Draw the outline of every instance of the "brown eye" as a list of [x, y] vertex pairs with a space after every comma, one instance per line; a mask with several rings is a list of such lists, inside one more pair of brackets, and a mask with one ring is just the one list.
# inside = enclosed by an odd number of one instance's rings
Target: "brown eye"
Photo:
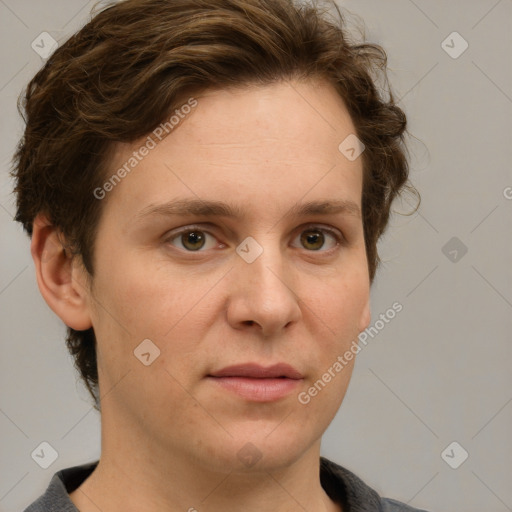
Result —
[[205, 238], [203, 233], [199, 231], [192, 231], [186, 232], [181, 234], [181, 241], [183, 245], [186, 249], [194, 251], [200, 249], [204, 246], [205, 242]]
[[316, 251], [320, 253], [329, 253], [339, 245], [342, 245], [344, 239], [342, 234], [337, 230], [313, 226], [312, 227], [308, 227], [301, 232], [299, 237], [297, 238], [298, 242], [295, 242], [294, 247], [303, 248], [309, 251]]
[[188, 227], [188, 229], [183, 229], [177, 232], [172, 236], [168, 237], [166, 242], [186, 252], [204, 252], [204, 250], [210, 249], [215, 247], [217, 242], [216, 238], [208, 232], [201, 229], [196, 229], [192, 227]]
[[304, 247], [310, 250], [317, 250], [321, 249], [324, 243], [325, 239], [324, 234], [317, 230], [306, 230], [301, 235], [301, 242]]

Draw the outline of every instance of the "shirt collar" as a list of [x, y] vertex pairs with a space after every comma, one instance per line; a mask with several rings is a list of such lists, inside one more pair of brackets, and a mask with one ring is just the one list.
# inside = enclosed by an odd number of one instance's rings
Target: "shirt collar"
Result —
[[[334, 501], [341, 504], [344, 512], [382, 512], [381, 500], [377, 493], [354, 474], [341, 466], [323, 457], [320, 457], [320, 481], [323, 488], [330, 498]], [[51, 504], [64, 512], [79, 512], [69, 497], [69, 493], [73, 492], [94, 471], [99, 461], [95, 461], [83, 465], [66, 468], [55, 473], [45, 493], [38, 501], [40, 505], [47, 505]]]

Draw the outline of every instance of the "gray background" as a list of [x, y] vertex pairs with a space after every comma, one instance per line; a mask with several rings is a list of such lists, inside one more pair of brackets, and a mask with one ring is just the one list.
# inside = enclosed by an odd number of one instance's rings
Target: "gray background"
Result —
[[[351, 469], [382, 494], [434, 511], [512, 511], [512, 410], [511, 333], [512, 325], [512, 198], [511, 148], [512, 78], [512, 0], [452, 1], [413, 0], [367, 1], [340, 1], [353, 15], [350, 20], [364, 19], [367, 39], [382, 44], [388, 52], [391, 83], [409, 117], [412, 180], [423, 196], [420, 211], [412, 216], [394, 215], [391, 226], [379, 245], [383, 262], [372, 290], [372, 324], [397, 300], [404, 308], [360, 353], [346, 400], [324, 437], [322, 454]], [[76, 0], [29, 1], [0, 0], [1, 38], [0, 100], [2, 109], [0, 156], [1, 173], [0, 218], [0, 335], [2, 345], [0, 395], [1, 466], [0, 471], [0, 511], [18, 512], [44, 491], [54, 471], [99, 458], [100, 449], [99, 415], [90, 407], [86, 391], [79, 382], [64, 344], [65, 327], [42, 300], [36, 284], [28, 239], [12, 219], [14, 211], [8, 167], [23, 126], [16, 110], [16, 97], [44, 60], [31, 48], [31, 42], [45, 30], [61, 42], [86, 21], [93, 3]], [[43, 440], [49, 442], [60, 455], [48, 469], [39, 468], [30, 455]], [[453, 59], [441, 44], [455, 30], [470, 44], [465, 52]], [[462, 448], [449, 449], [443, 461], [441, 452], [455, 440], [470, 456], [455, 470], [446, 463], [460, 462]], [[452, 54], [460, 52], [462, 40], [455, 36], [445, 42]], [[395, 202], [395, 210], [408, 212], [409, 204]], [[442, 248], [455, 236], [454, 247]]]

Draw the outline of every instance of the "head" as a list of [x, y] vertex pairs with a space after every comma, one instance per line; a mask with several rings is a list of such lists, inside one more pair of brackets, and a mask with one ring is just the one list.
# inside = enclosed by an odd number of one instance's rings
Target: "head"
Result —
[[[231, 434], [267, 446], [258, 433], [257, 413], [247, 405], [208, 387], [204, 376], [241, 361], [289, 361], [304, 374], [303, 387], [317, 380], [370, 322], [369, 289], [380, 263], [376, 245], [389, 221], [391, 203], [402, 190], [416, 191], [409, 183], [404, 143], [406, 119], [389, 89], [384, 97], [375, 84], [376, 74], [386, 81], [386, 54], [380, 46], [350, 41], [340, 13], [337, 23], [315, 6], [297, 5], [288, 0], [213, 0], [203, 1], [125, 0], [102, 10], [76, 34], [58, 48], [28, 85], [21, 105], [27, 126], [15, 156], [17, 219], [32, 238], [39, 285], [47, 302], [68, 326], [67, 345], [98, 409], [98, 382], [117, 415], [151, 417], [170, 401], [181, 404], [183, 424], [164, 414], [160, 420], [172, 422], [177, 432], [207, 416], [201, 406], [219, 393], [215, 415]], [[311, 439], [326, 427], [339, 407], [350, 378], [351, 364], [323, 396], [307, 404], [284, 402], [299, 421], [307, 408], [324, 419], [308, 430]], [[297, 212], [304, 203], [345, 202], [341, 213]], [[195, 213], [170, 216], [168, 205], [179, 200], [195, 201]], [[133, 355], [144, 339], [152, 363], [147, 367]], [[364, 151], [355, 158], [347, 158], [345, 139]], [[268, 422], [277, 421], [282, 412], [262, 404]], [[293, 441], [293, 426], [281, 426], [282, 434]], [[218, 207], [223, 203], [235, 208], [232, 216]], [[159, 389], [148, 402], [141, 391]], [[243, 250], [259, 255], [252, 262], [243, 257]], [[189, 226], [186, 236], [176, 228]]]

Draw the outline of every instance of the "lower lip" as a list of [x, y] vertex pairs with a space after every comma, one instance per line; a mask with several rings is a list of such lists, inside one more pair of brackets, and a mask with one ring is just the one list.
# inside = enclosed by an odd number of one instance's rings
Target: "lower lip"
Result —
[[278, 378], [258, 378], [236, 377], [213, 377], [209, 376], [208, 378], [216, 382], [224, 388], [235, 393], [244, 398], [252, 401], [263, 402], [275, 401], [288, 395], [296, 389], [302, 379]]

